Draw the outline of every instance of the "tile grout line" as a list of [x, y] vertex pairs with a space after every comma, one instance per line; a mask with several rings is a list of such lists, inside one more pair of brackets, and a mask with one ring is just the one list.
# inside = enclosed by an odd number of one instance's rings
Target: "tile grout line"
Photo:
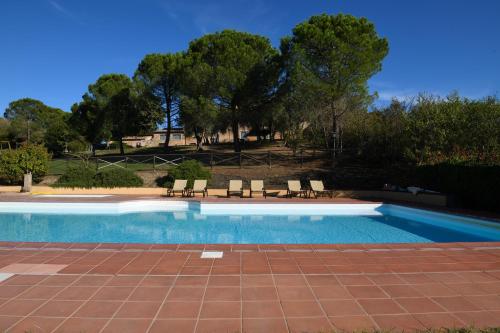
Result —
[[[301, 273], [302, 278], [304, 279], [307, 286], [311, 294], [313, 295], [314, 299], [319, 306], [324, 316], [327, 320], [333, 330], [335, 330], [337, 327], [333, 324], [323, 306], [320, 301], [317, 297], [313, 290], [302, 269], [299, 264], [299, 269]], [[296, 258], [293, 259], [296, 261]], [[339, 282], [338, 279], [337, 282]]]
[[[22, 318], [15, 322], [7, 328], [7, 330], [13, 327], [19, 323], [23, 320], [27, 318], [50, 301], [52, 300], [58, 295], [69, 287], [78, 280], [79, 280], [79, 278], [74, 281], [62, 289], [57, 293], [55, 294], [50, 298], [46, 300], [39, 306], [34, 309], [26, 315], [20, 317]], [[2, 304], [2, 306], [9, 303], [11, 300], [16, 299], [23, 294], [29, 290], [30, 290], [36, 286], [40, 286], [40, 283], [48, 279], [52, 276], [58, 276], [58, 274], [52, 274], [54, 275], [49, 275], [44, 279], [40, 281], [36, 284], [19, 295], [18, 295], [4, 304]], [[90, 253], [86, 254], [90, 256]]]
[[[86, 300], [69, 315], [58, 325], [50, 332], [54, 332], [59, 328], [66, 322], [75, 314], [89, 302], [92, 298], [94, 296], [107, 285], [105, 284], [114, 278], [117, 274], [112, 274], [110, 278], [102, 285]], [[131, 260], [132, 262], [137, 256], [137, 255]], [[79, 279], [75, 281], [75, 282], [81, 279], [81, 276]], [[118, 308], [117, 311], [119, 310]]]
[[204, 290], [202, 296], [200, 304], [200, 309], [199, 307], [198, 314], [196, 320], [195, 326], [193, 330], [195, 333], [197, 329], [200, 319], [201, 313], [203, 308], [206, 291], [208, 287], [208, 284], [211, 273], [212, 272], [215, 260], [216, 259], [212, 259], [212, 262], [210, 267], [210, 271], [208, 275]]
[[[55, 297], [67, 289], [80, 279], [81, 278], [78, 278], [74, 280], [74, 281], [63, 288], [58, 292], [56, 294], [52, 295], [52, 297], [46, 300], [40, 305], [24, 316], [19, 320], [8, 327], [6, 331], [13, 327], [36, 312], [37, 311], [42, 307], [50, 302], [50, 301], [55, 300]], [[55, 276], [63, 276], [61, 275], [55, 274], [53, 275], [49, 275], [44, 279], [37, 284], [39, 286], [41, 282], [49, 279], [50, 277]], [[17, 297], [23, 295], [21, 294], [13, 299], [17, 299]]]
[[[179, 273], [175, 275], [174, 279], [167, 292], [157, 311], [151, 321], [147, 329], [146, 328], [146, 332], [149, 332], [153, 326], [155, 321], [157, 320], [158, 316], [167, 300], [167, 299], [174, 287], [176, 283], [179, 276]], [[151, 269], [149, 272], [151, 272], [158, 263], [165, 257], [167, 252], [165, 252], [165, 253], [157, 262]], [[187, 256], [181, 269], [182, 271], [182, 267], [187, 263], [191, 256], [191, 254]]]
[[240, 322], [241, 332], [243, 332], [243, 289], [242, 285], [243, 283], [242, 279], [243, 267], [242, 258], [242, 254], [241, 252], [238, 254], [239, 258], [239, 269], [240, 275], [239, 273], [240, 289], [239, 287], [240, 291]]
[[[342, 284], [341, 281], [340, 282], [335, 274], [334, 276], [335, 278], [339, 284], [340, 285], [345, 288], [345, 289], [351, 296], [354, 301], [357, 305], [362, 311], [370, 320], [375, 326], [375, 328], [379, 330], [381, 329], [377, 322], [374, 319], [371, 314], [369, 314], [359, 302], [358, 299], [353, 296], [346, 287], [346, 285]], [[372, 280], [370, 279], [369, 279], [370, 281]]]
[[279, 301], [280, 308], [282, 315], [283, 321], [284, 321], [287, 332], [290, 333], [291, 331], [288, 322], [287, 318], [284, 311], [282, 301], [279, 295], [278, 289], [273, 272], [272, 271], [271, 266], [269, 262], [269, 258], [267, 252], [266, 255], [266, 259], [268, 263], [270, 271], [270, 276], [272, 280], [275, 291], [278, 298], [278, 303]]
[[[142, 277], [137, 284], [131, 291], [129, 294], [126, 298], [126, 299], [122, 300], [120, 305], [115, 311], [113, 314], [107, 321], [99, 331], [99, 332], [103, 332], [106, 328], [112, 321], [123, 307], [130, 298], [139, 287], [148, 275], [146, 274], [142, 276]], [[136, 259], [140, 254], [138, 253], [129, 263]], [[158, 259], [156, 263], [157, 263], [166, 255], [164, 254], [163, 256]], [[154, 266], [153, 266], [149, 272], [153, 269]]]
[[[97, 289], [87, 300], [84, 300], [82, 304], [74, 311], [69, 315], [65, 317], [62, 318], [64, 318], [61, 323], [58, 324], [51, 332], [55, 331], [71, 318], [73, 318], [73, 315], [76, 313], [88, 303], [92, 298], [94, 296], [104, 287], [106, 286], [106, 283], [110, 281], [113, 277], [111, 274], [105, 283], [104, 283], [99, 287]], [[84, 275], [83, 274], [80, 278], [75, 281], [76, 282], [80, 280]], [[101, 319], [99, 318], [94, 318], [97, 319]], [[108, 318], [104, 318], [102, 319], [106, 319]]]

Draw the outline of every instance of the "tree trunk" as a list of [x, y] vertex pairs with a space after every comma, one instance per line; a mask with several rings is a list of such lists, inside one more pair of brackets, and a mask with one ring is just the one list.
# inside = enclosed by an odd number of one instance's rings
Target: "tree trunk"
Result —
[[24, 179], [23, 183], [22, 192], [26, 192], [27, 193], [31, 192], [32, 186], [32, 174], [33, 173], [29, 172], [25, 174], [24, 175]]
[[238, 112], [238, 107], [236, 103], [232, 104], [231, 112], [232, 118], [231, 117], [231, 122], [233, 137], [233, 142], [234, 150], [235, 152], [239, 152], [241, 151], [241, 147], [239, 135], [239, 122], [238, 122], [236, 113]]
[[275, 140], [276, 129], [275, 128], [274, 123], [272, 120], [269, 125], [269, 140], [270, 142], [274, 142]]
[[333, 149], [337, 149], [338, 144], [339, 126], [339, 118], [335, 112], [333, 115], [333, 122], [332, 127], [333, 135], [332, 139]]
[[125, 154], [124, 150], [123, 139], [121, 136], [119, 139], [119, 141], [120, 155], [124, 155]]
[[171, 131], [172, 127], [172, 121], [171, 106], [172, 102], [171, 98], [168, 97], [166, 100], [166, 110], [167, 124], [167, 128], [164, 146], [166, 150], [167, 149], [168, 149], [170, 138]]
[[234, 149], [235, 152], [240, 152], [241, 150], [240, 140], [239, 135], [239, 125], [238, 121], [233, 119], [232, 124], [233, 139]]
[[203, 140], [201, 139], [203, 139], [199, 132], [195, 127], [194, 129], [194, 133], [196, 140], [197, 151], [202, 150]]

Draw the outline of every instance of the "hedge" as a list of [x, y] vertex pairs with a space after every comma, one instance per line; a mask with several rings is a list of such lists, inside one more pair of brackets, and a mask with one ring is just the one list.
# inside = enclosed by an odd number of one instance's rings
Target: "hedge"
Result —
[[91, 167], [81, 166], [75, 166], [71, 167], [68, 167], [65, 172], [57, 181], [53, 186], [58, 187], [63, 187], [92, 188], [94, 185], [94, 179], [96, 175], [95, 168]]
[[139, 187], [143, 185], [143, 180], [132, 172], [132, 171], [124, 169], [110, 169], [97, 172], [93, 167], [79, 166], [68, 168], [66, 171], [53, 186], [58, 187], [86, 188], [99, 187], [113, 188], [116, 187]]
[[143, 184], [143, 180], [131, 171], [124, 169], [108, 169], [97, 173], [94, 180], [95, 187], [106, 187], [110, 188], [115, 187], [141, 187]]
[[443, 163], [441, 164], [419, 166], [416, 171], [417, 177], [420, 186], [452, 195], [459, 206], [466, 208], [481, 209], [495, 211], [500, 211], [500, 166], [496, 165], [477, 165], [461, 164]]

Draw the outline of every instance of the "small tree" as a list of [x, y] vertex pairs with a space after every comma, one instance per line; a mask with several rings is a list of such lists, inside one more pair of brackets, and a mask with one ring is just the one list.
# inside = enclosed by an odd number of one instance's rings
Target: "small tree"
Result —
[[24, 174], [24, 182], [23, 191], [28, 192], [31, 190], [32, 178], [39, 179], [47, 173], [50, 156], [47, 151], [46, 148], [40, 145], [26, 145], [16, 150], [7, 151], [0, 153], [0, 173], [3, 178], [8, 180], [11, 183], [16, 183], [20, 182]]

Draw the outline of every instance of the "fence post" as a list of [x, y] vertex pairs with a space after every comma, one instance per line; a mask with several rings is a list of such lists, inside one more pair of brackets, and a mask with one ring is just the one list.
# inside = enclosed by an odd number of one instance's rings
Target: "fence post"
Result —
[[303, 166], [303, 149], [301, 149], [300, 152], [300, 168], [304, 167]]
[[154, 155], [153, 158], [153, 170], [156, 171], [156, 155]]
[[241, 152], [237, 153], [239, 154], [239, 166], [241, 169], [242, 165], [242, 159]]
[[210, 166], [212, 170], [213, 168], [214, 159], [213, 156], [213, 152], [211, 152], [210, 155]]
[[125, 157], [125, 168], [128, 168], [128, 157]]
[[98, 165], [98, 158], [96, 155], [95, 159], [96, 165], [96, 170], [97, 172], [99, 168]]
[[269, 168], [270, 170], [272, 166], [271, 161], [271, 153], [272, 152], [268, 151], [268, 162]]

